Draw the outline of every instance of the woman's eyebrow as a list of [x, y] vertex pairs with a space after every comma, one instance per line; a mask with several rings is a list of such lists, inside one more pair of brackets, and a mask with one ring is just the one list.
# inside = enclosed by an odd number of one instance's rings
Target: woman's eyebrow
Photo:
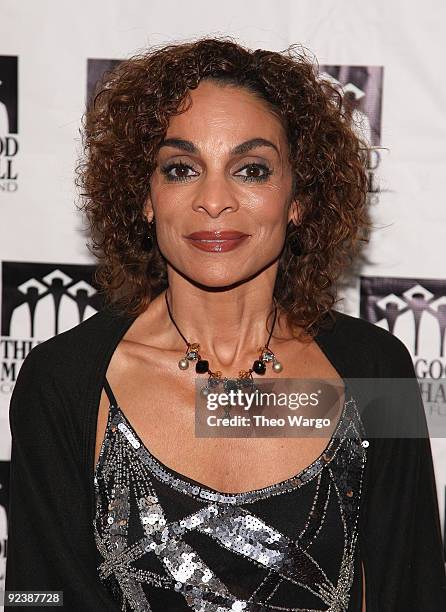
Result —
[[[280, 153], [276, 145], [266, 139], [258, 137], [246, 141], [238, 145], [231, 150], [231, 155], [237, 155], [244, 154], [255, 148], [262, 147], [270, 147], [276, 150], [276, 151], [280, 157]], [[162, 141], [159, 147], [168, 146], [180, 149], [188, 153], [197, 154], [200, 150], [190, 141], [178, 138], [169, 138]]]

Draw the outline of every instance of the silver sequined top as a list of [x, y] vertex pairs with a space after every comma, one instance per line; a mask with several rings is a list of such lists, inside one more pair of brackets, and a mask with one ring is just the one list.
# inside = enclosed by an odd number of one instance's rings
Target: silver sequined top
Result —
[[362, 439], [364, 432], [356, 402], [352, 397], [346, 401], [334, 434], [323, 454], [294, 477], [264, 488], [236, 494], [221, 493], [178, 473], [157, 460], [144, 445], [119, 407], [106, 380], [105, 382], [110, 404], [107, 426], [94, 476], [96, 506], [94, 529], [96, 544], [103, 560], [98, 569], [100, 579], [118, 601], [122, 611], [160, 611], [193, 610], [200, 612], [248, 611], [253, 612], [270, 610], [312, 612], [341, 612], [348, 611], [353, 580], [361, 580], [356, 569], [358, 528], [361, 492], [368, 442]]

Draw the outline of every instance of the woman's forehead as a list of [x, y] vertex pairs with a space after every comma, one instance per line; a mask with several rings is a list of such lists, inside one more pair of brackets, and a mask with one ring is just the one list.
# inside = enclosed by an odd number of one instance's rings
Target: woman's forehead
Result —
[[165, 138], [180, 137], [187, 140], [207, 142], [211, 140], [225, 142], [229, 146], [233, 147], [250, 138], [258, 137], [271, 141], [279, 148], [283, 147], [286, 139], [285, 132], [279, 118], [272, 113], [265, 102], [246, 89], [239, 87], [215, 84], [211, 82], [203, 82], [195, 89], [190, 91], [191, 104], [187, 110], [170, 118]]

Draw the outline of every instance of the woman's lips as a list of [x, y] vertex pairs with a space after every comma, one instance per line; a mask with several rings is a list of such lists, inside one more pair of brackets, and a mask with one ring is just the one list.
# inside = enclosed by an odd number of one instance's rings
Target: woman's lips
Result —
[[216, 231], [212, 232], [204, 231], [195, 232], [185, 237], [188, 239], [193, 246], [203, 251], [212, 252], [226, 252], [235, 249], [242, 244], [249, 235], [244, 233], [233, 230], [228, 230], [224, 231]]

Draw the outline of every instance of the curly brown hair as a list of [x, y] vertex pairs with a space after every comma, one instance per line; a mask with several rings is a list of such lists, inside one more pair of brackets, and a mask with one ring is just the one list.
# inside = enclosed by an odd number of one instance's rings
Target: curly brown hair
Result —
[[[79, 208], [86, 213], [91, 239], [90, 250], [100, 259], [94, 276], [107, 303], [121, 312], [134, 316], [144, 311], [152, 299], [168, 286], [167, 267], [156, 243], [149, 253], [141, 249], [141, 239], [147, 229], [144, 206], [149, 190], [149, 180], [155, 168], [158, 148], [166, 133], [170, 117], [188, 109], [189, 91], [195, 89], [203, 79], [212, 79], [245, 88], [262, 99], [283, 122], [289, 145], [289, 160], [293, 174], [293, 196], [304, 206], [300, 226], [288, 226], [286, 242], [280, 256], [274, 292], [276, 303], [284, 310], [290, 327], [303, 328], [311, 337], [324, 322], [336, 301], [336, 282], [353, 261], [370, 228], [367, 206], [367, 179], [364, 150], [366, 146], [354, 132], [342, 106], [342, 97], [332, 85], [318, 76], [318, 64], [300, 45], [292, 44], [283, 52], [247, 49], [228, 36], [222, 36], [154, 47], [123, 62], [106, 74], [84, 117], [84, 155], [77, 168], [77, 182], [82, 191]], [[299, 258], [291, 255], [289, 242], [296, 232], [303, 252]]]

